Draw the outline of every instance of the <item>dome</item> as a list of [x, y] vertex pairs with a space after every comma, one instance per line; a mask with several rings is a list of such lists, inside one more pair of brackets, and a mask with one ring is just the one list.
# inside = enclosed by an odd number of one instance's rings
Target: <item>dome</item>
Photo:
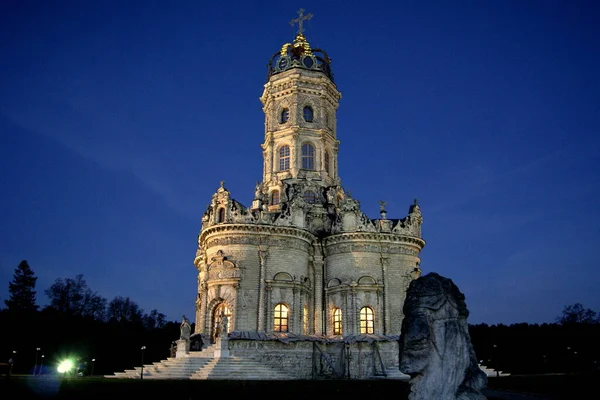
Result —
[[333, 74], [331, 70], [331, 60], [325, 51], [318, 49], [312, 49], [303, 33], [302, 22], [304, 20], [311, 19], [312, 13], [304, 17], [302, 8], [299, 12], [299, 18], [290, 21], [291, 24], [299, 23], [299, 28], [297, 34], [292, 43], [285, 43], [280, 50], [271, 57], [268, 66], [268, 80], [274, 75], [294, 68], [298, 68], [323, 72], [333, 82]]

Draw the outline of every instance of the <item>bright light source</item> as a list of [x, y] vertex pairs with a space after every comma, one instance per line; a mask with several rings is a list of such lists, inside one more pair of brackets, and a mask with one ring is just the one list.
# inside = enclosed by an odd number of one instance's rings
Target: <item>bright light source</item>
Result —
[[60, 373], [66, 373], [70, 371], [74, 368], [74, 364], [72, 360], [68, 359], [59, 363], [57, 370]]

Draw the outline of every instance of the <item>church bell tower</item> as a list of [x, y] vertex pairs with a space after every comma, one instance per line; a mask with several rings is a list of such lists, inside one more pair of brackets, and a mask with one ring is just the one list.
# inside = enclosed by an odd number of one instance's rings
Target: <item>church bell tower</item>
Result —
[[282, 46], [281, 50], [273, 55], [268, 65], [268, 79], [260, 98], [265, 116], [265, 139], [262, 145], [264, 162], [263, 167], [263, 182], [257, 188], [261, 193], [270, 211], [275, 211], [289, 194], [285, 190], [294, 183], [302, 187], [309, 181], [311, 186], [324, 188], [339, 185], [337, 156], [339, 145], [336, 135], [336, 113], [341, 95], [334, 82], [330, 58], [323, 50], [311, 47], [304, 34], [303, 21], [310, 19], [312, 14], [303, 15], [302, 8], [298, 17], [290, 22], [299, 25], [297, 33], [293, 41]]

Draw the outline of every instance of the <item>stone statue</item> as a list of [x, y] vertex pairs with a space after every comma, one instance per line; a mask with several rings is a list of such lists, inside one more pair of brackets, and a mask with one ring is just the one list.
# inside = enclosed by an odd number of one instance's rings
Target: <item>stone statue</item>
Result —
[[435, 273], [430, 273], [413, 280], [409, 285], [403, 311], [405, 315], [401, 328], [400, 345], [400, 371], [410, 376], [411, 391], [408, 400], [428, 400], [432, 399], [457, 400], [483, 400], [487, 398], [480, 392], [487, 386], [487, 376], [479, 367], [469, 334], [467, 321], [468, 313], [464, 296], [452, 281]]
[[191, 334], [191, 326], [188, 319], [183, 314], [182, 319], [183, 317], [182, 322], [180, 328], [180, 340], [186, 340], [186, 341], [190, 340]]
[[335, 187], [329, 187], [326, 192], [327, 202], [330, 204], [334, 204], [334, 203], [336, 199], [336, 192], [337, 192]]
[[263, 195], [261, 186], [259, 182], [257, 182], [255, 188], [255, 195], [254, 199], [257, 200], [263, 200]]

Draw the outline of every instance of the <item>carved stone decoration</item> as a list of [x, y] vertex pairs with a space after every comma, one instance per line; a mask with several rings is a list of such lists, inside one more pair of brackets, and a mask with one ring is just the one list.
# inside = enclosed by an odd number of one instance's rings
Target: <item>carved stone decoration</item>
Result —
[[405, 317], [402, 322], [400, 341], [400, 370], [410, 376], [411, 393], [408, 400], [446, 399], [451, 400], [483, 400], [487, 398], [480, 392], [487, 386], [487, 376], [479, 367], [469, 334], [467, 319], [469, 313], [463, 295], [452, 281], [435, 273], [430, 273], [410, 282], [403, 310]]
[[235, 279], [240, 279], [242, 275], [242, 272], [240, 268], [235, 266], [235, 264], [227, 259], [224, 255], [223, 251], [219, 250], [216, 256], [212, 258], [212, 263], [208, 265], [208, 280]]

